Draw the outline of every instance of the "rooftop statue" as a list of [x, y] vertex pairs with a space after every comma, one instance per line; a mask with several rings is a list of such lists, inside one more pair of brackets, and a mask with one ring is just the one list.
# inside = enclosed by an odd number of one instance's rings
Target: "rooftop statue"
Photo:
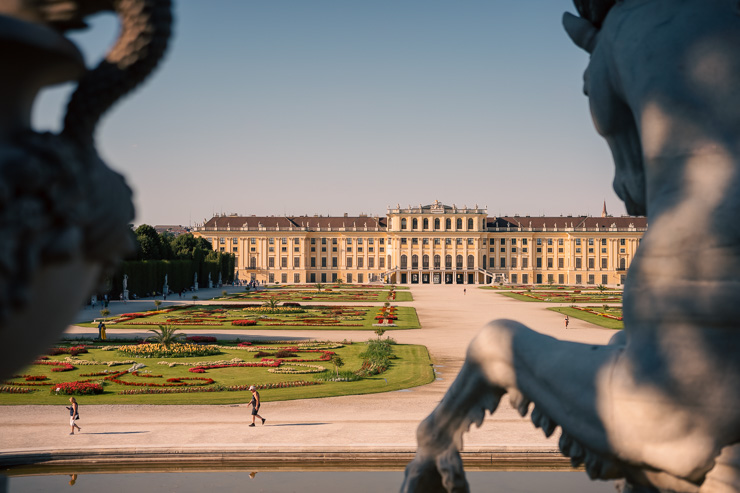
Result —
[[494, 412], [505, 393], [524, 417], [531, 409], [531, 420], [548, 436], [561, 427], [560, 450], [576, 464], [584, 464], [589, 477], [602, 479], [625, 478], [628, 491], [667, 491], [713, 493], [740, 492], [740, 230], [736, 223], [740, 207], [740, 11], [737, 0], [581, 0], [575, 2], [581, 17], [564, 14], [564, 27], [575, 43], [592, 55], [583, 80], [597, 131], [608, 141], [616, 166], [614, 188], [631, 214], [647, 214], [651, 224], [631, 265], [624, 291], [624, 328], [606, 347], [566, 342], [540, 334], [512, 320], [491, 321], [472, 341], [460, 373], [436, 409], [419, 425], [417, 454], [407, 468], [402, 492], [469, 491], [460, 458], [464, 431], [483, 421], [486, 411]]
[[[170, 0], [0, 0], [0, 332], [4, 341], [0, 348], [0, 378], [6, 378], [54, 343], [89, 296], [102, 274], [133, 246], [129, 226], [134, 216], [131, 193], [122, 176], [110, 169], [99, 157], [94, 145], [94, 131], [101, 116], [121, 97], [133, 89], [150, 74], [164, 53], [170, 33], [171, 17]], [[84, 18], [101, 11], [115, 11], [120, 19], [121, 29], [118, 39], [103, 61], [95, 69], [87, 70], [77, 47], [63, 35], [67, 30], [85, 28]], [[68, 105], [63, 128], [59, 134], [33, 132], [29, 119], [33, 102], [41, 88], [68, 81], [79, 81]]]

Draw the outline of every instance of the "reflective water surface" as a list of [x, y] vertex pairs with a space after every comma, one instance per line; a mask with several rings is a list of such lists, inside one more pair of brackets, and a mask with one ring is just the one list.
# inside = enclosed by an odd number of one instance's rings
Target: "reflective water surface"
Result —
[[[255, 471], [137, 473], [112, 473], [90, 472], [15, 476], [13, 472], [7, 480], [7, 492], [12, 493], [47, 492], [106, 493], [159, 492], [208, 493], [236, 491], [240, 492], [361, 493], [393, 492], [399, 490], [403, 477], [403, 471]], [[528, 493], [537, 492], [599, 493], [604, 492], [614, 493], [616, 489], [613, 483], [590, 481], [584, 472], [558, 471], [536, 472], [471, 471], [467, 473], [472, 492]]]

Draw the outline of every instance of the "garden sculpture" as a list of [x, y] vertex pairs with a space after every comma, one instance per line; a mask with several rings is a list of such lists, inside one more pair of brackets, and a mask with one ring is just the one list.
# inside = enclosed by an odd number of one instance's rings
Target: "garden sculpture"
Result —
[[419, 425], [417, 454], [406, 470], [402, 492], [468, 491], [460, 454], [463, 434], [473, 423], [480, 425], [487, 411], [494, 412], [505, 393], [523, 417], [531, 410], [531, 420], [549, 436], [560, 426], [559, 449], [576, 464], [583, 464], [591, 479], [625, 478], [627, 491], [668, 491], [709, 493], [740, 492], [740, 230], [736, 223], [740, 210], [740, 11], [738, 0], [577, 0], [578, 17], [565, 13], [563, 24], [573, 41], [592, 55], [583, 80], [595, 126], [611, 147], [616, 167], [614, 188], [631, 214], [646, 214], [651, 221], [632, 263], [624, 290], [624, 328], [605, 346], [559, 341], [510, 320], [491, 321], [470, 343], [463, 368], [436, 409]]
[[[94, 133], [99, 119], [117, 100], [133, 89], [151, 73], [164, 53], [170, 33], [171, 11], [169, 0], [0, 0], [0, 201], [0, 332], [4, 340], [0, 350], [0, 378], [6, 378], [25, 365], [54, 342], [68, 325], [108, 269], [133, 246], [129, 225], [134, 217], [131, 193], [122, 176], [110, 169], [100, 158], [95, 148]], [[80, 51], [64, 34], [69, 30], [85, 28], [84, 18], [101, 11], [114, 11], [122, 23], [120, 35], [105, 59], [94, 69], [86, 69]], [[33, 102], [42, 87], [75, 80], [79, 83], [68, 104], [63, 127], [59, 134], [33, 132], [29, 119]]]

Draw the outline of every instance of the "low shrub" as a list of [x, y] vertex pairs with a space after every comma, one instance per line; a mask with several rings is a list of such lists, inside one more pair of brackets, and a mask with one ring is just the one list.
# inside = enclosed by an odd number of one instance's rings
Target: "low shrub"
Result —
[[254, 326], [258, 324], [255, 320], [243, 319], [238, 319], [240, 320], [235, 320], [230, 323], [234, 326]]
[[275, 357], [279, 359], [289, 358], [293, 358], [298, 356], [296, 353], [286, 349], [280, 349], [275, 353]]

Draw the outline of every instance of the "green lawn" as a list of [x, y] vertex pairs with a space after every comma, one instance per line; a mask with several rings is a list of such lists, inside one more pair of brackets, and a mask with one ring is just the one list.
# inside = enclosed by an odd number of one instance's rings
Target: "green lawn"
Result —
[[[279, 307], [271, 311], [261, 305], [248, 306], [240, 305], [189, 305], [183, 304], [160, 310], [132, 313], [110, 318], [106, 324], [108, 328], [146, 330], [162, 325], [170, 324], [180, 328], [217, 329], [248, 329], [252, 327], [262, 330], [267, 329], [292, 330], [376, 330], [373, 324], [377, 323], [376, 317], [381, 307], [355, 306], [348, 305], [336, 306], [323, 306]], [[396, 327], [390, 327], [389, 330], [418, 329], [420, 324], [414, 307], [395, 307]], [[244, 326], [231, 325], [235, 320], [253, 320], [257, 325]], [[97, 323], [90, 322], [77, 324], [83, 327], [96, 327]], [[268, 313], [274, 311], [278, 313]]]
[[605, 317], [600, 313], [606, 313], [612, 316], [622, 317], [621, 308], [609, 308], [606, 312], [603, 307], [586, 307], [591, 311], [589, 312], [575, 308], [567, 307], [552, 307], [547, 309], [570, 316], [572, 318], [576, 318], [605, 328], [619, 330], [624, 328], [623, 321]]
[[538, 302], [569, 303], [621, 303], [622, 299], [622, 291], [586, 292], [542, 291], [533, 292], [523, 291], [502, 291], [499, 294], [523, 301]]
[[[221, 349], [222, 354], [204, 357], [180, 358], [131, 358], [114, 351], [92, 349], [76, 356], [81, 360], [99, 363], [92, 365], [73, 364], [74, 370], [62, 372], [51, 372], [52, 366], [32, 365], [21, 371], [20, 375], [46, 376], [48, 380], [33, 383], [51, 383], [51, 385], [27, 387], [37, 390], [28, 394], [16, 394], [0, 393], [0, 405], [37, 404], [61, 404], [68, 401], [68, 396], [52, 394], [53, 384], [85, 380], [103, 381], [103, 376], [84, 376], [92, 373], [125, 371], [132, 363], [108, 367], [104, 362], [131, 360], [147, 365], [137, 375], [127, 374], [117, 377], [123, 382], [167, 384], [167, 378], [212, 378], [214, 383], [204, 386], [201, 381], [187, 381], [193, 385], [205, 388], [218, 386], [259, 385], [275, 384], [280, 382], [313, 381], [321, 374], [287, 374], [273, 373], [262, 367], [236, 367], [208, 369], [203, 373], [192, 373], [187, 370], [192, 367], [179, 365], [173, 367], [157, 363], [161, 361], [183, 363], [228, 361], [237, 358], [246, 362], [260, 362], [262, 358], [254, 358], [255, 351], [232, 347]], [[430, 383], [434, 378], [431, 362], [426, 347], [413, 345], [393, 345], [395, 357], [386, 372], [354, 382], [324, 382], [317, 385], [259, 390], [264, 401], [276, 401], [384, 392], [393, 391]], [[81, 404], [225, 404], [248, 402], [251, 395], [248, 391], [228, 391], [157, 394], [120, 395], [121, 390], [148, 388], [104, 381], [104, 394], [89, 396], [75, 396]], [[354, 343], [331, 349], [343, 359], [345, 364], [339, 371], [356, 371], [362, 366], [362, 360], [359, 356], [366, 348], [365, 343]], [[320, 366], [333, 373], [334, 367], [330, 361], [311, 362], [304, 364]], [[297, 352], [299, 359], [318, 359], [322, 353]], [[274, 350], [287, 344], [271, 344], [259, 343], [260, 347], [268, 347]], [[50, 356], [50, 361], [64, 361], [69, 355]], [[5, 382], [19, 383], [26, 383], [25, 378], [19, 377]], [[148, 387], [156, 389], [169, 389], [175, 387]], [[147, 372], [152, 376], [144, 377]]]

